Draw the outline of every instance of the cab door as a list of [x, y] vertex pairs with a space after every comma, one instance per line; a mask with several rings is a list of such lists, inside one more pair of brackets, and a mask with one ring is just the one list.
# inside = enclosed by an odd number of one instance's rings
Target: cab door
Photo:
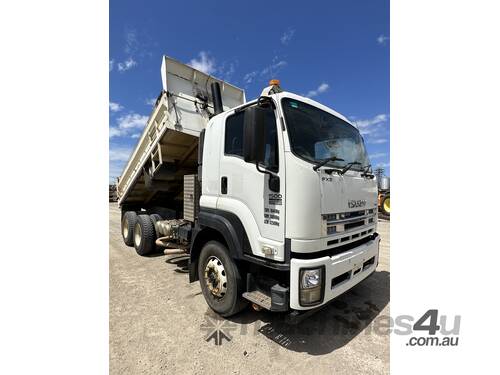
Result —
[[[283, 136], [281, 130], [278, 126], [276, 110], [270, 105], [266, 109], [265, 123], [266, 131], [265, 139], [266, 147], [264, 163], [259, 166], [261, 170], [266, 169], [269, 173], [261, 173], [253, 163], [246, 163], [243, 158], [243, 131], [245, 110], [230, 113], [225, 120], [220, 153], [220, 193], [217, 208], [231, 212], [238, 216], [245, 228], [254, 255], [268, 258], [280, 261], [284, 260], [285, 206], [285, 172], [283, 156]], [[272, 191], [269, 185], [270, 173], [275, 174], [280, 182], [278, 191]]]

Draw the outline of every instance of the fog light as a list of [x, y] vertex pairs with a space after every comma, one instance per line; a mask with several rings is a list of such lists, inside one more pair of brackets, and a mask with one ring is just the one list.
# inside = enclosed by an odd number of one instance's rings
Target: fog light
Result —
[[314, 305], [320, 303], [323, 298], [324, 282], [324, 267], [319, 268], [311, 269], [300, 269], [300, 279], [299, 296], [300, 304], [303, 306], [307, 306]]

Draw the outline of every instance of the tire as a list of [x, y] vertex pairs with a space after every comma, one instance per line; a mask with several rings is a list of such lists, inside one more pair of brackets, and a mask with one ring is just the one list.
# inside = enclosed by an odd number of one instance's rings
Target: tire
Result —
[[384, 196], [381, 202], [381, 209], [382, 213], [388, 216], [390, 216], [390, 195], [385, 195], [387, 196]]
[[152, 221], [154, 225], [158, 221], [160, 221], [164, 219], [158, 214], [152, 214], [150, 215], [149, 216]]
[[128, 246], [134, 246], [134, 228], [137, 221], [138, 216], [135, 211], [126, 211], [122, 217], [121, 226], [121, 230], [122, 236], [124, 243]]
[[155, 229], [154, 224], [149, 215], [138, 215], [136, 223], [134, 229], [134, 247], [137, 253], [142, 256], [147, 255], [153, 252], [156, 248], [156, 233]]
[[[229, 255], [227, 248], [217, 241], [210, 241], [202, 248], [198, 262], [198, 273], [201, 289], [207, 303], [211, 309], [223, 317], [229, 317], [241, 311], [247, 306], [247, 302], [242, 298], [243, 288], [243, 283], [238, 269], [236, 265]], [[216, 291], [210, 289], [209, 282], [205, 276], [206, 269], [212, 265], [218, 264], [220, 261], [222, 273], [213, 272], [210, 267], [209, 275], [213, 275], [217, 274], [223, 279], [218, 279], [219, 281], [226, 280], [225, 285], [219, 284], [212, 279], [212, 287], [216, 284], [224, 288], [224, 292], [218, 289], [218, 296]]]

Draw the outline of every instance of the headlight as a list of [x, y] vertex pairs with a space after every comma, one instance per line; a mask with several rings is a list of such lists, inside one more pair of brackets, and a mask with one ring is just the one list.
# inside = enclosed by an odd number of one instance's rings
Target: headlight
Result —
[[324, 267], [319, 268], [311, 269], [301, 269], [299, 274], [300, 278], [299, 299], [300, 305], [305, 306], [309, 306], [317, 304], [321, 302], [323, 298], [324, 282]]
[[303, 271], [302, 276], [302, 288], [305, 289], [317, 287], [319, 284], [320, 286], [321, 278], [321, 269], [315, 269], [313, 270], [307, 270]]

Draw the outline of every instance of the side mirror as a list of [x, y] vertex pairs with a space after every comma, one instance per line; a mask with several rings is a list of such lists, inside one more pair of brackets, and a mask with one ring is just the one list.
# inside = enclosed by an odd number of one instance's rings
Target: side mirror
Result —
[[245, 162], [257, 164], [264, 161], [265, 153], [265, 121], [266, 109], [258, 106], [253, 106], [245, 109], [244, 120], [243, 145], [243, 154]]

